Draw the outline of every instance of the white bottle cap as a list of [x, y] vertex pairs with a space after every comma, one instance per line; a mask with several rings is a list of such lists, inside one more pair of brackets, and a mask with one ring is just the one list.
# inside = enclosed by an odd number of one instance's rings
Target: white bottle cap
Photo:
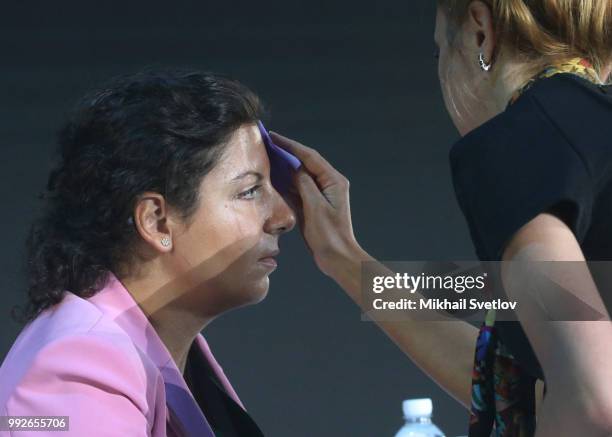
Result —
[[427, 398], [423, 398], [421, 399], [414, 399], [404, 400], [402, 406], [405, 419], [406, 418], [430, 417], [432, 415], [433, 407], [431, 399]]

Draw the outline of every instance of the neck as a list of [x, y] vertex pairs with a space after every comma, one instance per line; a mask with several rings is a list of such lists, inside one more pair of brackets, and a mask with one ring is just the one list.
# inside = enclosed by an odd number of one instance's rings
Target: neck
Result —
[[[539, 65], [534, 65], [516, 60], [510, 57], [502, 57], [495, 62], [494, 67], [490, 72], [474, 71], [473, 77], [474, 81], [473, 91], [469, 96], [476, 101], [469, 101], [469, 108], [476, 102], [479, 110], [473, 111], [466, 111], [469, 115], [463, 118], [459, 115], [461, 127], [460, 132], [462, 136], [496, 116], [504, 111], [530, 80], [546, 69], [549, 76], [548, 67], [559, 67], [551, 69], [560, 72], [571, 72], [595, 78], [591, 80], [598, 82], [605, 81], [612, 71], [612, 63], [598, 73], [591, 69], [585, 72], [583, 63], [578, 62], [581, 58], [573, 58], [557, 64], [548, 65], [543, 62]], [[455, 102], [452, 102], [456, 109]]]
[[606, 83], [612, 70], [612, 64], [603, 68], [598, 72], [589, 64], [583, 64], [583, 59], [578, 57], [564, 60], [548, 65], [541, 65], [537, 71], [532, 68], [530, 70], [527, 65], [518, 62], [508, 61], [503, 63], [499, 66], [498, 79], [495, 85], [494, 96], [498, 110], [503, 111], [510, 100], [526, 83], [536, 75], [545, 70], [547, 71], [547, 77], [554, 74], [562, 72], [567, 72], [577, 74], [597, 83]]
[[172, 308], [165, 308], [155, 314], [147, 315], [151, 323], [160, 338], [166, 346], [179, 370], [183, 374], [185, 370], [186, 362], [188, 353], [191, 346], [196, 337], [204, 328], [208, 324], [208, 320], [201, 319], [183, 310]]
[[187, 288], [181, 287], [180, 282], [163, 274], [160, 269], [150, 269], [149, 273], [122, 279], [123, 284], [143, 311], [158, 335], [168, 350], [179, 370], [184, 373], [188, 353], [191, 346], [196, 337], [212, 319], [212, 317], [205, 317], [194, 313], [181, 299], [188, 292]]
[[497, 114], [504, 111], [514, 94], [530, 80], [533, 74], [525, 72], [527, 71], [524, 64], [508, 60], [498, 65], [499, 71], [495, 72], [496, 76], [496, 80], [493, 86], [493, 98]]

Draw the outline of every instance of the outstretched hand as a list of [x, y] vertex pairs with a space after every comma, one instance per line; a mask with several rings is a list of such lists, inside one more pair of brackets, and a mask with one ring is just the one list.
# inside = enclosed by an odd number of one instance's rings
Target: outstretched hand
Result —
[[301, 231], [318, 267], [325, 273], [331, 276], [332, 267], [337, 259], [348, 256], [353, 252], [360, 249], [353, 232], [350, 209], [349, 190], [349, 180], [337, 170], [315, 150], [274, 132], [270, 132], [274, 142], [300, 159], [304, 165], [293, 175], [293, 182], [297, 196], [291, 200], [296, 209]]

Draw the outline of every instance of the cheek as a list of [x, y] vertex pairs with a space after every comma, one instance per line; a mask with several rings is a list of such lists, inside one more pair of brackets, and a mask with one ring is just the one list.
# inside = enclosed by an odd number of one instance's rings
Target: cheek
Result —
[[267, 274], [257, 265], [257, 260], [260, 256], [263, 234], [262, 211], [255, 202], [229, 201], [221, 204], [216, 208], [202, 208], [187, 231], [178, 236], [173, 259], [174, 269], [185, 285], [186, 289], [198, 291], [190, 294], [186, 304], [201, 308], [209, 314], [219, 314], [229, 309], [260, 301], [266, 295], [269, 284]]
[[218, 212], [217, 220], [230, 236], [225, 237], [228, 238], [238, 240], [255, 236], [261, 235], [265, 218], [265, 211], [258, 201], [234, 200], [223, 205], [223, 209]]
[[438, 69], [440, 84], [446, 108], [455, 126], [462, 135], [471, 129], [473, 122], [472, 118], [476, 109], [473, 104], [478, 102], [474, 92], [474, 74], [467, 67], [460, 54], [446, 50], [441, 50]]
[[195, 256], [207, 260], [199, 264], [204, 266], [201, 270], [211, 289], [219, 292], [216, 300], [220, 307], [227, 309], [258, 302], [264, 298], [267, 292], [269, 284], [269, 278], [257, 263], [257, 259], [261, 256], [261, 242], [264, 235], [264, 209], [255, 201], [235, 201], [226, 203], [214, 216], [207, 218], [214, 224], [201, 229], [202, 240], [205, 247]]
[[456, 102], [457, 102], [457, 92], [456, 87], [458, 80], [457, 76], [452, 70], [452, 62], [449, 58], [448, 50], [444, 49], [441, 49], [438, 65], [438, 73], [441, 90], [444, 100], [445, 105], [450, 116], [454, 121], [458, 114]]
[[264, 215], [262, 209], [253, 201], [236, 200], [220, 202], [214, 206], [200, 208], [202, 212], [197, 216], [193, 224], [182, 237], [180, 250], [189, 263], [188, 269], [201, 265], [200, 269], [205, 276], [217, 275], [224, 271], [250, 259], [250, 251], [257, 246], [262, 237]]

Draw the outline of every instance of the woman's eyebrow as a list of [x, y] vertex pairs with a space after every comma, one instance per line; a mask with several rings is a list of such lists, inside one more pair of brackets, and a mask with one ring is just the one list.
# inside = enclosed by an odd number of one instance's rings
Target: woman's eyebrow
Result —
[[237, 181], [251, 175], [256, 177], [257, 181], [259, 181], [263, 179], [263, 175], [261, 173], [254, 171], [246, 171], [236, 176], [231, 180], [232, 182]]

